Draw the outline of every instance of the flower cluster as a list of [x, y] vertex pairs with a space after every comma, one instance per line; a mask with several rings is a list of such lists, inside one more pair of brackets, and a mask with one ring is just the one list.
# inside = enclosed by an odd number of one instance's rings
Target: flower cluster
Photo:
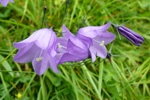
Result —
[[13, 44], [15, 48], [19, 49], [13, 60], [19, 63], [23, 63], [32, 62], [33, 68], [35, 72], [39, 75], [41, 75], [50, 67], [54, 72], [59, 73], [58, 68], [57, 70], [57, 65], [66, 62], [77, 61], [81, 61], [86, 59], [90, 56], [92, 58], [92, 62], [94, 62], [96, 58], [96, 56], [98, 56], [102, 58], [106, 58], [107, 56], [107, 50], [105, 46], [106, 45], [111, 42], [115, 39], [115, 35], [107, 31], [108, 27], [109, 28], [111, 24], [110, 22], [102, 26], [91, 26], [80, 28], [78, 32], [77, 31], [77, 36], [73, 35], [67, 28], [64, 24], [62, 28], [62, 33], [63, 37], [57, 37], [54, 31], [51, 29], [46, 28], [37, 30], [28, 38], [20, 42], [16, 43]]
[[[16, 43], [13, 44], [15, 48], [20, 49], [14, 57], [13, 60], [19, 63], [23, 63], [32, 62], [33, 68], [35, 72], [39, 75], [41, 75], [50, 67], [54, 72], [59, 73], [59, 71], [56, 66], [65, 62], [80, 61], [82, 61], [88, 58], [88, 57], [92, 58], [92, 62], [96, 61], [96, 56], [100, 57], [104, 59], [110, 57], [110, 52], [107, 52], [107, 50], [105, 46], [106, 45], [110, 43], [114, 40], [116, 36], [108, 31], [106, 30], [110, 27], [111, 23], [109, 21], [108, 23], [102, 26], [92, 26], [84, 27], [79, 29], [76, 36], [74, 35], [69, 31], [65, 25], [63, 25], [62, 29], [62, 33], [63, 37], [57, 37], [54, 31], [51, 29], [46, 28], [40, 29], [36, 31], [28, 38], [20, 42]], [[144, 41], [144, 38], [135, 32], [123, 26], [119, 26], [114, 24], [112, 24], [117, 30], [117, 32], [124, 36], [126, 38], [134, 44], [138, 46]], [[0, 0], [0, 2], [5, 8], [9, 2], [10, 1], [14, 4], [14, 0]], [[66, 9], [69, 2], [70, 1], [66, 1]], [[44, 16], [46, 11], [46, 7], [44, 7]]]

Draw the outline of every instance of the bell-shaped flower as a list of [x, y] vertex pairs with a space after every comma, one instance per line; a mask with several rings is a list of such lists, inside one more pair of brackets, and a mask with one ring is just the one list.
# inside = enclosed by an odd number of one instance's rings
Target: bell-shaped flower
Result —
[[62, 64], [64, 62], [79, 61], [85, 60], [88, 56], [88, 47], [81, 41], [69, 31], [65, 25], [64, 24], [62, 28], [63, 36], [64, 37], [58, 37], [57, 39], [58, 49], [57, 58], [57, 62], [58, 64]]
[[0, 0], [0, 2], [2, 5], [2, 6], [6, 7], [9, 2], [10, 1], [13, 3], [14, 3], [14, 0], [4, 0]]
[[80, 28], [78, 32], [77, 33], [77, 38], [78, 38], [84, 42], [89, 48], [91, 59], [92, 57], [92, 61], [93, 63], [96, 59], [96, 56], [98, 56], [102, 58], [106, 58], [107, 54], [107, 50], [105, 46], [106, 45], [111, 42], [115, 39], [115, 35], [107, 31], [108, 27], [109, 28], [111, 24], [110, 22], [102, 26], [91, 26]]
[[120, 34], [126, 38], [134, 44], [138, 46], [140, 46], [140, 43], [144, 43], [143, 42], [145, 39], [140, 35], [135, 32], [124, 26], [118, 26], [113, 24], [113, 25], [117, 30]]
[[22, 41], [17, 43], [13, 43], [14, 47], [18, 49], [20, 49], [19, 50], [15, 56], [14, 56], [13, 60], [19, 63], [25, 63], [33, 61], [32, 62], [33, 68], [35, 72], [39, 75], [41, 75], [50, 67], [54, 72], [59, 73], [58, 69], [57, 68], [56, 57], [57, 49], [57, 45], [56, 43], [57, 37], [55, 33], [52, 29], [44, 28], [36, 31], [28, 38]]

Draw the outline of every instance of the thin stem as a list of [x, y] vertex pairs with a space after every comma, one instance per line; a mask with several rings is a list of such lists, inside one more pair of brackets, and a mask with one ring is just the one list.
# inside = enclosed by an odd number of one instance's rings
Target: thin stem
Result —
[[109, 60], [113, 69], [114, 70], [115, 70], [111, 61], [111, 57], [107, 60]]
[[108, 53], [111, 53], [113, 44], [113, 41], [112, 44]]
[[43, 15], [41, 29], [43, 25], [43, 21], [48, 29], [47, 21], [46, 23], [46, 17], [45, 16], [47, 8], [46, 4], [46, 0], [44, 0], [44, 7], [43, 11], [44, 9], [44, 14]]
[[64, 15], [60, 24], [63, 23], [65, 16], [67, 11], [68, 5], [70, 2], [70, 0], [66, 0], [66, 6], [65, 10]]
[[99, 64], [100, 65], [100, 63], [104, 61], [106, 59], [102, 59], [99, 63], [98, 66], [97, 64], [96, 67], [98, 67]]
[[111, 55], [114, 57], [125, 57], [127, 55]]
[[121, 39], [121, 37], [117, 28], [116, 29], [119, 36], [120, 41]]
[[46, 6], [46, 0], [43, 0], [44, 4], [45, 8]]
[[32, 74], [36, 72], [24, 71], [12, 71], [4, 70], [0, 70], [0, 72], [5, 72], [6, 73], [11, 72], [15, 73], [13, 72], [18, 73], [18, 72], [21, 73], [27, 73]]
[[44, 7], [44, 19], [46, 27], [48, 28], [48, 25], [47, 24], [45, 15], [47, 7]]
[[83, 18], [82, 23], [81, 21], [80, 26], [78, 22], [78, 30], [79, 30], [81, 26], [85, 23], [86, 18]]
[[120, 25], [122, 25], [123, 26], [128, 23], [128, 22], [132, 20], [133, 19], [131, 19], [127, 21]]
[[16, 49], [14, 49], [10, 54], [1, 61], [0, 60], [0, 64], [1, 64], [7, 59], [16, 51], [18, 50]]
[[78, 62], [74, 64], [61, 64], [63, 65], [67, 65], [78, 66], [82, 66], [85, 62], [87, 64], [91, 63], [91, 60], [89, 59], [90, 60]]
[[111, 24], [117, 31], [117, 32], [119, 36], [120, 41], [121, 39], [121, 37], [118, 30], [119, 26], [120, 25]]

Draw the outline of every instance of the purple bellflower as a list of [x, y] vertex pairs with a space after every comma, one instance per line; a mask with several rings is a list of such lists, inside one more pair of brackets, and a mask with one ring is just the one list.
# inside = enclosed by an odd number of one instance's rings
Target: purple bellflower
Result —
[[91, 26], [80, 28], [78, 32], [77, 33], [77, 38], [78, 38], [84, 42], [82, 43], [84, 43], [89, 47], [90, 55], [92, 59], [92, 61], [93, 63], [96, 59], [96, 55], [102, 58], [106, 58], [107, 56], [107, 50], [105, 46], [106, 45], [111, 42], [115, 39], [115, 35], [107, 31], [108, 27], [109, 28], [111, 24], [110, 22], [102, 26]]
[[122, 35], [134, 44], [138, 46], [140, 46], [140, 43], [144, 43], [143, 42], [145, 39], [141, 36], [135, 32], [124, 26], [120, 26], [116, 25], [113, 24], [113, 26], [117, 29], [118, 33], [120, 33]]
[[0, 2], [2, 5], [2, 6], [6, 7], [9, 2], [10, 1], [13, 3], [14, 3], [14, 0], [4, 0], [0, 0]]
[[65, 25], [64, 24], [62, 28], [63, 36], [64, 37], [58, 37], [57, 39], [58, 49], [57, 58], [57, 62], [58, 64], [62, 64], [64, 62], [79, 61], [85, 60], [88, 56], [88, 48], [85, 44], [81, 43], [83, 42], [81, 41], [69, 31]]
[[15, 56], [14, 56], [13, 60], [19, 63], [25, 63], [33, 61], [32, 62], [33, 68], [35, 72], [39, 75], [41, 75], [50, 67], [54, 72], [59, 73], [58, 69], [57, 68], [56, 58], [57, 50], [57, 45], [56, 43], [57, 37], [55, 33], [52, 29], [44, 28], [36, 31], [28, 38], [22, 41], [17, 43], [13, 43], [14, 47], [18, 49], [20, 49], [19, 50]]

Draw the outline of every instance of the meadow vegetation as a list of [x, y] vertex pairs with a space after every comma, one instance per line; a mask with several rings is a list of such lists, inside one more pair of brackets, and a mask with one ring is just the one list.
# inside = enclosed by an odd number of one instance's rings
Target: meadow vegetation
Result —
[[[18, 42], [28, 37], [35, 31], [41, 28], [45, 28], [46, 26], [44, 23], [42, 27], [43, 8], [44, 8], [43, 0], [14, 0], [16, 3], [9, 3], [7, 7], [2, 7], [0, 4], [0, 100], [150, 100], [150, 12], [150, 0], [70, 0], [64, 19], [62, 24], [61, 22], [63, 18], [66, 6], [65, 0], [46, 0], [47, 11], [46, 14], [46, 18], [49, 28], [53, 26], [53, 28], [56, 33], [58, 37], [61, 36], [62, 25], [65, 24], [68, 29], [75, 34], [78, 30], [78, 26], [82, 21], [85, 17], [85, 23], [80, 27], [89, 26], [99, 26], [104, 24], [110, 21], [115, 24], [119, 25], [123, 25], [131, 29], [139, 34], [145, 38], [144, 44], [139, 47], [132, 44], [132, 43], [122, 36], [120, 40], [116, 30], [112, 27], [109, 28], [109, 31], [117, 35], [112, 49], [112, 54], [117, 55], [125, 55], [122, 57], [112, 57], [111, 61], [112, 65], [108, 59], [105, 59], [102, 63], [101, 61], [102, 59], [97, 57], [96, 61], [93, 64], [91, 61], [91, 57], [82, 62], [68, 62], [58, 66], [58, 68], [61, 73], [59, 74], [54, 73], [50, 68], [41, 76], [36, 75], [36, 74], [33, 70], [32, 63], [20, 64], [12, 60], [17, 51], [13, 46], [13, 42]], [[107, 50], [109, 51], [111, 44], [107, 45]], [[114, 70], [112, 67], [113, 64]]]

